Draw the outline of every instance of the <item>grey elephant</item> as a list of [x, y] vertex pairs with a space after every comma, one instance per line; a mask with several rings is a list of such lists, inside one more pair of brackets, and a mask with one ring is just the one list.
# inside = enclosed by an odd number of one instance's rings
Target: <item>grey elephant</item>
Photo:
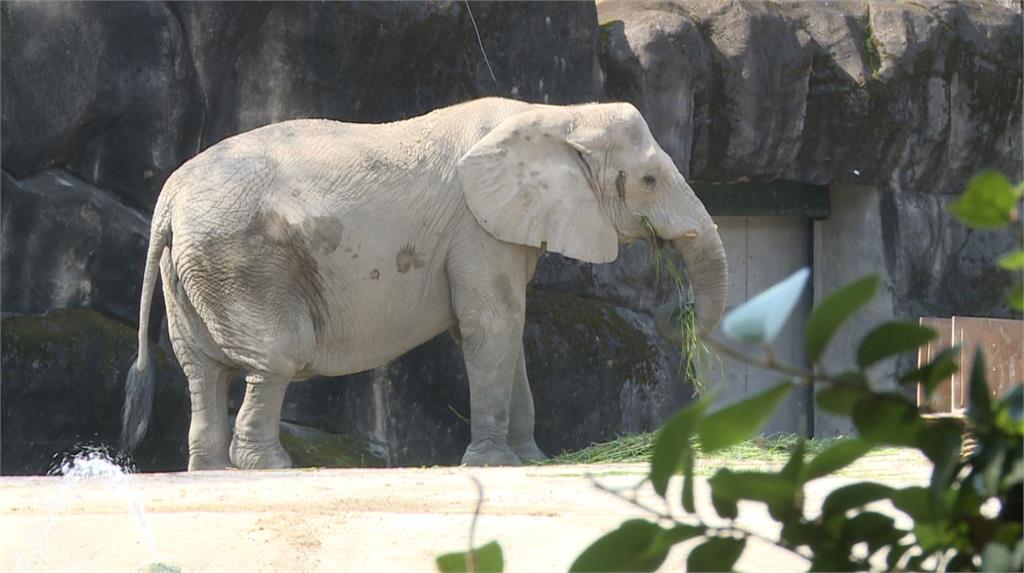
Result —
[[[703, 329], [714, 329], [725, 307], [727, 271], [724, 247], [709, 215], [633, 106], [622, 103], [551, 106], [487, 97], [390, 124], [355, 124], [324, 120], [289, 120], [224, 139], [184, 164], [168, 178], [154, 210], [141, 298], [138, 356], [128, 373], [122, 441], [129, 450], [143, 437], [152, 405], [153, 366], [147, 346], [149, 312], [158, 270], [162, 277], [171, 343], [189, 382], [192, 412], [189, 433], [189, 470], [290, 467], [291, 460], [279, 441], [280, 412], [288, 383], [317, 375], [340, 376], [380, 366], [448, 329], [460, 340], [470, 383], [471, 440], [462, 461], [471, 465], [509, 465], [545, 457], [534, 441], [534, 407], [526, 372], [522, 341], [526, 287], [544, 250], [596, 264], [616, 260], [619, 244], [649, 237], [644, 219], [682, 255], [695, 294], [697, 317]], [[246, 391], [232, 434], [228, 414], [228, 383], [238, 372], [246, 373]]]

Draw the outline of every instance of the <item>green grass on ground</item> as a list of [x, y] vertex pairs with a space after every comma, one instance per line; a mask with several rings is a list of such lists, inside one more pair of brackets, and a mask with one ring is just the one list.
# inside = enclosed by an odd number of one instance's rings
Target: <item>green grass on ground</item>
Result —
[[[696, 474], [706, 474], [712, 469], [723, 466], [739, 466], [784, 464], [799, 439], [795, 434], [776, 434], [771, 436], [757, 437], [710, 455], [700, 452], [699, 444], [695, 443], [697, 455], [696, 462]], [[545, 461], [544, 465], [635, 463], [649, 461], [652, 452], [656, 433], [652, 432], [623, 436], [609, 442], [596, 444], [579, 451], [564, 453]], [[805, 443], [807, 457], [812, 457], [843, 438], [807, 439]], [[900, 450], [895, 448], [880, 448], [869, 453], [867, 457], [899, 455]]]

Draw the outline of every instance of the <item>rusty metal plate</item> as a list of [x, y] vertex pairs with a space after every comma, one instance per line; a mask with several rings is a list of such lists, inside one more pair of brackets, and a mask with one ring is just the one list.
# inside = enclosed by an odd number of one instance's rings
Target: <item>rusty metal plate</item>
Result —
[[1024, 379], [1024, 321], [1018, 320], [968, 317], [952, 317], [953, 343], [961, 345], [960, 360], [961, 370], [953, 377], [954, 396], [953, 403], [954, 409], [964, 409], [969, 402], [969, 392], [968, 383], [976, 349], [980, 349], [984, 352], [986, 363], [986, 379], [990, 395], [994, 398], [1001, 397]]
[[[952, 345], [953, 336], [952, 319], [944, 318], [921, 317], [918, 325], [934, 329], [939, 335], [926, 345], [919, 348], [917, 364], [921, 367], [927, 364], [938, 354]], [[930, 398], [926, 400], [923, 386], [918, 383], [917, 392], [917, 405], [927, 412], [938, 413], [951, 413], [953, 402], [953, 376], [939, 383]]]

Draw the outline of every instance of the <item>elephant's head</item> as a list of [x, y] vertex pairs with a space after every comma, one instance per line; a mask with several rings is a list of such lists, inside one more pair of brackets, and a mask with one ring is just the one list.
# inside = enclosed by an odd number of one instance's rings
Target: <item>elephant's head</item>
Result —
[[504, 120], [475, 144], [459, 162], [458, 173], [469, 208], [483, 228], [500, 240], [545, 248], [573, 258], [596, 263], [611, 262], [617, 257], [619, 243], [648, 238], [645, 217], [659, 239], [669, 241], [683, 257], [694, 293], [698, 320], [704, 330], [714, 330], [722, 315], [726, 298], [727, 270], [725, 252], [711, 217], [666, 153], [658, 146], [641, 114], [631, 104], [617, 103], [566, 107], [537, 106]]

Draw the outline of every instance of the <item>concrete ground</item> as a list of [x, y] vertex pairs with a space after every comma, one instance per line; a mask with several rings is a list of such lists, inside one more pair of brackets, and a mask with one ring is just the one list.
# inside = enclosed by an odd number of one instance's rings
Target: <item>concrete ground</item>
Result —
[[[0, 571], [139, 571], [158, 561], [186, 571], [435, 571], [434, 559], [441, 553], [465, 549], [478, 493], [469, 476], [478, 477], [486, 495], [476, 534], [477, 544], [498, 539], [505, 552], [506, 571], [566, 571], [576, 556], [594, 540], [628, 518], [643, 516], [641, 511], [593, 487], [584, 474], [591, 472], [607, 486], [620, 487], [638, 482], [647, 472], [647, 464], [497, 468], [420, 468], [146, 474], [130, 476], [130, 495], [92, 480], [68, 489], [55, 477], [0, 477]], [[926, 484], [929, 466], [919, 458], [883, 456], [863, 458], [850, 474], [896, 485]], [[748, 549], [737, 566], [740, 571], [804, 571], [807, 565], [801, 558], [763, 544]], [[768, 537], [778, 533], [761, 504], [741, 505], [740, 523]], [[843, 477], [818, 480], [808, 485], [808, 507], [818, 507], [828, 492], [855, 479]], [[152, 553], [128, 501], [134, 496], [141, 503], [155, 549]], [[715, 515], [707, 499], [706, 479], [698, 479], [698, 512], [705, 517]], [[688, 545], [674, 550], [662, 570], [683, 570]], [[642, 497], [655, 506], [657, 500], [648, 486]]]

